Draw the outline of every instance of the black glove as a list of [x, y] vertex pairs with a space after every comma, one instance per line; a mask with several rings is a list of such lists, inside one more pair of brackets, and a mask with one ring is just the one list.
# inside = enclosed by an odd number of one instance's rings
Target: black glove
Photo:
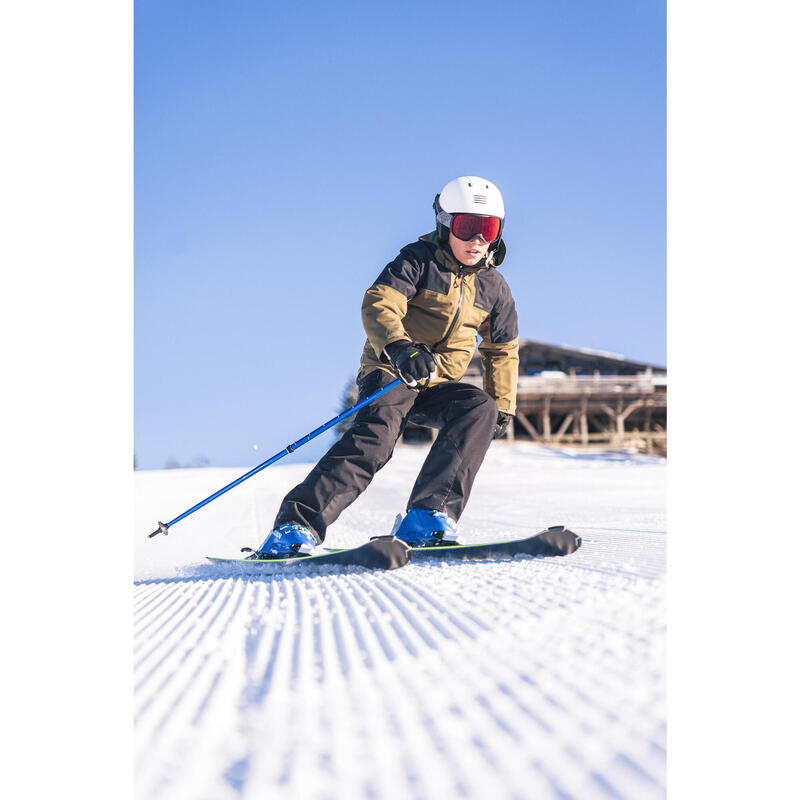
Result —
[[428, 381], [436, 375], [437, 362], [431, 349], [426, 345], [418, 343], [413, 343], [407, 340], [398, 340], [386, 345], [384, 350], [393, 368], [404, 382], [410, 386], [414, 386], [421, 382]]
[[500, 411], [498, 414], [493, 436], [493, 440], [497, 439], [505, 434], [511, 421], [512, 415]]

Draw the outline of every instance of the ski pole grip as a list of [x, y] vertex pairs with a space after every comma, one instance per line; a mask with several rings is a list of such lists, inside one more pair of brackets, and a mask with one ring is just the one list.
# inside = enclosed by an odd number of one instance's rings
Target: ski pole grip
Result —
[[168, 533], [169, 525], [159, 521], [158, 524], [158, 528], [150, 534], [149, 533], [148, 538], [151, 538], [155, 536], [160, 533], [162, 533], [166, 536]]

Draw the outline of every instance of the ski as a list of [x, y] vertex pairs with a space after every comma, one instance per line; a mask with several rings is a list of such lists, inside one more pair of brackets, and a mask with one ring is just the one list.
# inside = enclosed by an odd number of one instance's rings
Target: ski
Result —
[[376, 537], [366, 544], [354, 548], [335, 550], [313, 555], [281, 559], [251, 559], [206, 557], [212, 562], [258, 566], [269, 565], [289, 566], [304, 565], [360, 566], [372, 569], [396, 569], [412, 562], [418, 563], [430, 560], [493, 560], [521, 555], [546, 556], [563, 556], [575, 552], [581, 545], [581, 537], [562, 526], [553, 526], [530, 537], [518, 539], [476, 544], [450, 545], [414, 548], [391, 536]]
[[477, 544], [443, 545], [411, 549], [411, 561], [416, 563], [428, 560], [493, 560], [503, 557], [513, 557], [517, 555], [550, 556], [563, 556], [575, 552], [581, 545], [581, 537], [563, 526], [553, 526], [527, 538]]
[[282, 567], [290, 567], [294, 565], [312, 566], [359, 566], [371, 569], [381, 569], [390, 570], [404, 566], [409, 562], [411, 549], [405, 543], [390, 536], [378, 537], [363, 545], [353, 548], [343, 549], [305, 556], [280, 559], [252, 559], [207, 557], [211, 562], [258, 566], [275, 565]]

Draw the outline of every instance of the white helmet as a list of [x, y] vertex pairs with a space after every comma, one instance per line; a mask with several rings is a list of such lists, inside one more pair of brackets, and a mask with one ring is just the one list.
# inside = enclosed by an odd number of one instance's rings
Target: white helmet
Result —
[[447, 241], [453, 215], [460, 213], [496, 217], [501, 220], [499, 239], [501, 234], [505, 215], [503, 199], [499, 190], [491, 181], [475, 176], [464, 176], [453, 180], [446, 184], [440, 193], [435, 197], [433, 207], [436, 213], [437, 234], [440, 241]]

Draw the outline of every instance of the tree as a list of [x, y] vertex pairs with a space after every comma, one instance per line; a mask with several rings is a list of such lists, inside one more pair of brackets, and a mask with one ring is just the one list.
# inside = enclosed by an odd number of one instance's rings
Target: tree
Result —
[[[351, 377], [347, 382], [340, 396], [339, 413], [342, 413], [353, 406], [358, 400], [358, 389], [355, 377]], [[351, 415], [338, 423], [335, 427], [336, 433], [340, 436], [350, 429], [355, 415]]]

